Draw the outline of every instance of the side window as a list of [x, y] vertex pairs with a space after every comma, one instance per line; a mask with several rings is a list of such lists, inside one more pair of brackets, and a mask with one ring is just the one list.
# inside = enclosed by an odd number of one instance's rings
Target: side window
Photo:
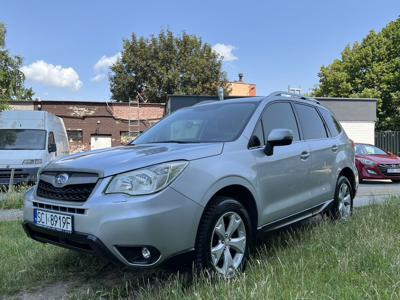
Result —
[[290, 103], [275, 103], [267, 107], [262, 117], [262, 121], [264, 132], [265, 139], [267, 139], [269, 134], [272, 129], [280, 128], [285, 129], [289, 129], [293, 131], [293, 140], [295, 141], [299, 140], [299, 134], [297, 125], [295, 117]]
[[336, 136], [340, 134], [342, 132], [342, 128], [340, 124], [328, 110], [319, 108], [319, 110], [323, 117], [332, 135], [332, 136]]
[[258, 141], [256, 140], [250, 140], [249, 143], [249, 148], [257, 147], [260, 146], [265, 145], [263, 131], [261, 120], [259, 120], [256, 126], [252, 135], [252, 137], [258, 139]]
[[57, 147], [56, 146], [54, 134], [53, 132], [49, 132], [48, 137], [48, 149], [49, 153], [55, 152], [57, 151]]
[[48, 141], [48, 145], [55, 144], [54, 132], [53, 134], [53, 132], [49, 132]]
[[295, 103], [295, 107], [299, 117], [299, 119], [304, 137], [304, 139], [318, 139], [327, 138], [327, 133], [325, 127], [321, 118], [316, 109], [313, 107]]

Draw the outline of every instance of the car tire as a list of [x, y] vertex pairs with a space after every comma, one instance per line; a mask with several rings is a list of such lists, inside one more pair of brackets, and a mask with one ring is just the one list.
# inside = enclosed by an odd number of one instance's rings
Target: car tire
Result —
[[353, 200], [354, 194], [352, 186], [348, 178], [344, 176], [340, 176], [337, 182], [335, 192], [334, 200], [330, 208], [328, 209], [327, 214], [330, 218], [334, 220], [347, 219], [351, 217], [353, 212]]
[[249, 250], [252, 240], [252, 231], [250, 219], [248, 213], [241, 203], [234, 199], [227, 197], [217, 197], [205, 211], [200, 222], [197, 235], [195, 250], [195, 265], [197, 270], [207, 270], [217, 274], [225, 278], [232, 278], [239, 272], [243, 271], [248, 260]]

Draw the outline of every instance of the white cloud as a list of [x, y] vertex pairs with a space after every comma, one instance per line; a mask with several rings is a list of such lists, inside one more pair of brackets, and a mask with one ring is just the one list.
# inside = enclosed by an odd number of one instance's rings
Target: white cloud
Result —
[[97, 82], [101, 81], [105, 79], [106, 79], [106, 74], [98, 74], [91, 78], [92, 81]]
[[213, 50], [220, 55], [223, 59], [223, 61], [233, 61], [239, 59], [233, 53], [233, 51], [237, 49], [235, 46], [231, 45], [224, 44], [220, 43], [218, 43], [213, 46], [212, 47]]
[[107, 78], [106, 74], [110, 67], [118, 61], [121, 57], [121, 53], [119, 52], [114, 55], [109, 57], [108, 57], [104, 55], [98, 60], [94, 66], [94, 71], [96, 75], [91, 79], [92, 81], [97, 82], [101, 81]]
[[76, 91], [80, 89], [83, 84], [79, 77], [78, 73], [71, 67], [65, 68], [59, 65], [50, 64], [42, 60], [39, 60], [27, 66], [23, 66], [21, 69], [27, 79], [36, 82], [51, 86], [59, 87], [64, 88], [70, 88]]
[[116, 63], [119, 58], [120, 60], [121, 55], [120, 51], [113, 56], [108, 57], [103, 55], [97, 62], [94, 66], [94, 69], [96, 73], [104, 72], [108, 70], [112, 65]]

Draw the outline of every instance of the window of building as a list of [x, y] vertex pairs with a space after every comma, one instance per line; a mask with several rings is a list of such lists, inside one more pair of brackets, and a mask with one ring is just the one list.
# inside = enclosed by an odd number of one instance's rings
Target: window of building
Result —
[[83, 141], [83, 137], [82, 130], [69, 130], [67, 131], [68, 139], [69, 143], [82, 143]]
[[301, 125], [302, 131], [305, 139], [318, 139], [327, 138], [327, 133], [323, 122], [320, 116], [315, 108], [307, 105], [295, 104], [295, 107], [299, 117], [299, 121]]
[[137, 137], [137, 134], [132, 132], [130, 136], [128, 131], [121, 131], [120, 134], [120, 140], [122, 145], [124, 145], [128, 144], [132, 141]]
[[264, 129], [264, 134], [266, 141], [268, 138], [268, 136], [272, 129], [280, 128], [283, 129], [289, 129], [293, 131], [293, 140], [295, 141], [299, 140], [299, 133], [296, 120], [290, 103], [275, 103], [267, 107], [262, 117], [262, 121]]
[[67, 130], [67, 134], [69, 143], [70, 153], [77, 153], [85, 150], [85, 148], [83, 142], [83, 135], [82, 130]]

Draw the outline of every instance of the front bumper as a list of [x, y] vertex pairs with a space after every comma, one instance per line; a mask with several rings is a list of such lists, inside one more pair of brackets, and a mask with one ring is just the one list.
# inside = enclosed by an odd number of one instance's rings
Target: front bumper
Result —
[[[86, 202], [80, 203], [75, 203], [45, 199], [36, 196], [35, 189], [30, 190], [25, 194], [24, 217], [24, 227], [29, 236], [37, 240], [77, 250], [95, 253], [127, 266], [138, 267], [154, 266], [177, 254], [193, 250], [199, 222], [203, 211], [203, 207], [169, 187], [158, 193], [150, 195], [132, 197], [120, 194], [106, 195], [102, 193], [109, 180], [104, 179], [97, 184], [94, 192]], [[65, 209], [73, 215], [74, 233], [69, 234], [41, 228], [35, 225], [33, 221], [33, 211], [35, 207], [55, 212]], [[137, 249], [145, 246], [155, 250], [159, 257], [149, 263], [141, 261], [133, 261], [120, 249]]]
[[385, 179], [396, 180], [400, 180], [400, 174], [395, 174], [391, 175], [387, 174], [384, 174], [379, 167], [380, 166], [366, 166], [361, 164], [357, 166], [357, 167], [360, 179], [364, 180], [365, 179], [374, 179], [378, 180]]
[[[37, 174], [39, 169], [38, 167], [35, 167], [31, 168], [14, 168], [13, 184], [31, 183], [35, 183], [37, 179]], [[0, 168], [0, 185], [7, 185], [10, 183], [10, 179], [12, 172], [12, 168]]]

